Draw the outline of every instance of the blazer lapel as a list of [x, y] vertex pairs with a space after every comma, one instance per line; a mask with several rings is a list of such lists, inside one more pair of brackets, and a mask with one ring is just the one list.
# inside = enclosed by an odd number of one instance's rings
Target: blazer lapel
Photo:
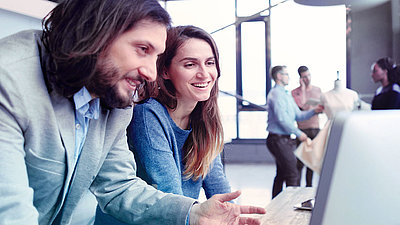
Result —
[[85, 177], [85, 180], [92, 180], [93, 177], [87, 177], [85, 176], [90, 176], [95, 173], [99, 166], [99, 161], [103, 153], [104, 148], [105, 132], [106, 123], [103, 115], [100, 112], [100, 118], [96, 120], [92, 119], [89, 122], [89, 127], [85, 142], [79, 159], [76, 168], [76, 172], [74, 176], [74, 180], [72, 185], [77, 182], [75, 179], [80, 179], [77, 177]]
[[67, 170], [67, 175], [66, 179], [65, 184], [69, 183], [74, 169], [74, 163], [75, 141], [75, 118], [74, 114], [73, 103], [66, 98], [59, 95], [53, 91], [51, 94], [51, 98], [54, 110], [57, 120], [60, 136], [66, 151]]
[[73, 176], [67, 199], [66, 198], [65, 206], [63, 212], [63, 218], [69, 218], [76, 206], [79, 201], [83, 196], [86, 192], [90, 186], [96, 175], [100, 165], [100, 160], [105, 153], [103, 152], [104, 148], [104, 144], [106, 128], [106, 118], [108, 118], [108, 110], [107, 113], [100, 113], [98, 120], [91, 119], [89, 123], [89, 127], [85, 142], [82, 149], [79, 159], [76, 166], [76, 170]]

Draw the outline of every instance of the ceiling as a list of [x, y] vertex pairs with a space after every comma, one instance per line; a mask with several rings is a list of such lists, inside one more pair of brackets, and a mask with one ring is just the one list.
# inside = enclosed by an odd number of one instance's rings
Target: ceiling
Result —
[[[346, 4], [347, 6], [351, 6], [352, 10], [362, 10], [366, 9], [371, 8], [380, 4], [391, 1], [389, 0], [293, 0], [297, 3], [305, 5], [316, 6], [328, 6], [333, 5]], [[58, 3], [64, 0], [48, 0], [50, 1]], [[159, 0], [162, 1], [177, 1], [175, 0]]]
[[[353, 11], [365, 10], [366, 9], [371, 8], [389, 1], [391, 0], [293, 0], [297, 3], [305, 5], [316, 6], [328, 6], [335, 5], [346, 4], [346, 6], [350, 6]], [[50, 1], [58, 3], [64, 0], [48, 0]], [[161, 1], [177, 1], [175, 0], [158, 0]]]
[[293, 0], [297, 3], [305, 5], [316, 6], [328, 6], [333, 5], [346, 4], [347, 6], [351, 6], [351, 9], [355, 11], [368, 9], [373, 7], [390, 1], [391, 0]]

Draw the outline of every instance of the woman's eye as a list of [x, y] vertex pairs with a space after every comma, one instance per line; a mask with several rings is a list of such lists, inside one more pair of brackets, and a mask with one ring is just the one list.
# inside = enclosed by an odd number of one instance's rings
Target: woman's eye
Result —
[[205, 64], [210, 65], [215, 65], [215, 61], [207, 61], [207, 63]]
[[194, 65], [194, 63], [187, 63], [183, 66], [188, 67], [193, 67]]

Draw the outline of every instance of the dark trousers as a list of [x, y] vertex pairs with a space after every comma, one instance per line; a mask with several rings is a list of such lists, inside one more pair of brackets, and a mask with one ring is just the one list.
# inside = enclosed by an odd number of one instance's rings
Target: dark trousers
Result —
[[284, 181], [286, 184], [286, 186], [299, 186], [298, 172], [297, 167], [297, 159], [293, 152], [296, 148], [297, 143], [295, 139], [291, 139], [289, 135], [279, 135], [270, 133], [267, 138], [266, 143], [269, 150], [275, 159], [276, 165], [276, 175], [274, 179], [273, 187], [272, 192], [272, 198], [276, 197], [282, 190]]
[[[319, 128], [310, 128], [308, 129], [301, 129], [310, 139], [314, 139], [316, 137], [320, 130]], [[306, 167], [306, 187], [312, 187], [313, 172], [310, 168]], [[298, 158], [297, 160], [297, 166], [299, 177], [298, 175], [298, 180], [299, 185], [301, 183], [302, 171], [304, 165]], [[301, 142], [297, 140], [297, 146], [300, 145]]]

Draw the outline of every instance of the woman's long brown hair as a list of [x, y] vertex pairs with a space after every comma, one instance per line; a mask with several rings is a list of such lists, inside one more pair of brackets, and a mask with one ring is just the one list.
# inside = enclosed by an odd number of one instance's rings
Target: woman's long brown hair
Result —
[[[190, 115], [190, 122], [192, 130], [183, 147], [185, 171], [184, 172], [187, 179], [192, 178], [196, 180], [201, 177], [205, 177], [209, 170], [212, 162], [223, 149], [223, 130], [217, 100], [219, 90], [218, 85], [218, 79], [217, 79], [211, 91], [209, 99], [205, 101], [198, 102], [194, 110]], [[217, 47], [212, 37], [205, 31], [200, 28], [193, 26], [178, 26], [168, 30], [166, 46], [166, 50], [159, 58], [157, 64], [158, 74], [156, 82], [147, 84], [148, 85], [146, 97], [153, 97], [170, 109], [175, 109], [177, 105], [176, 91], [171, 81], [163, 78], [162, 74], [166, 72], [170, 66], [172, 60], [180, 46], [189, 39], [194, 38], [206, 41], [210, 46], [214, 55], [218, 78], [220, 77], [219, 55]]]

